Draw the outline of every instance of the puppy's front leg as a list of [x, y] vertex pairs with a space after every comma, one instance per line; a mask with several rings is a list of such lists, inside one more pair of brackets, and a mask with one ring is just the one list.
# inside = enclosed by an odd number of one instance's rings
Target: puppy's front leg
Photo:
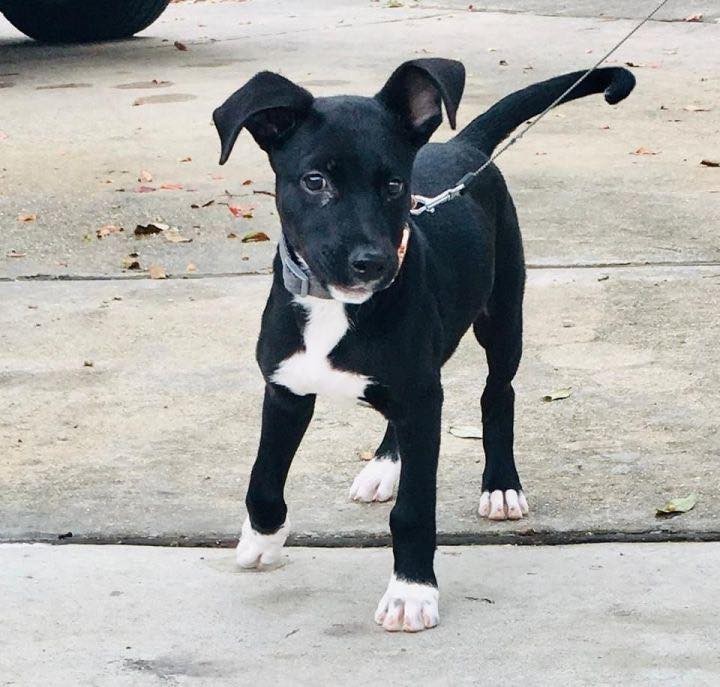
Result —
[[394, 571], [387, 589], [377, 608], [375, 620], [387, 630], [416, 632], [437, 625], [439, 620], [438, 603], [439, 596], [433, 565], [436, 542], [436, 477], [440, 440], [440, 424], [443, 394], [439, 381], [416, 390], [410, 397], [412, 405], [407, 407], [395, 424], [401, 461], [400, 479], [396, 503], [389, 516], [393, 543]]
[[246, 500], [248, 516], [242, 528], [242, 535], [236, 551], [237, 562], [242, 567], [250, 568], [277, 563], [289, 532], [289, 523], [284, 496], [284, 487], [291, 463], [313, 414], [315, 395], [297, 396], [281, 386], [269, 382], [266, 386], [263, 405], [261, 438], [257, 457], [251, 475]]

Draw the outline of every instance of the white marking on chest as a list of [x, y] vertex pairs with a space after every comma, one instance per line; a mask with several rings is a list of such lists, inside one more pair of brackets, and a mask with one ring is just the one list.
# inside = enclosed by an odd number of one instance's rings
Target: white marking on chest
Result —
[[299, 304], [306, 310], [307, 320], [303, 333], [305, 348], [281, 362], [271, 379], [275, 383], [281, 384], [297, 395], [315, 394], [356, 399], [362, 397], [370, 379], [366, 376], [334, 368], [327, 357], [341, 340], [349, 329], [349, 324], [343, 303], [335, 300], [306, 297], [296, 297], [295, 302]]

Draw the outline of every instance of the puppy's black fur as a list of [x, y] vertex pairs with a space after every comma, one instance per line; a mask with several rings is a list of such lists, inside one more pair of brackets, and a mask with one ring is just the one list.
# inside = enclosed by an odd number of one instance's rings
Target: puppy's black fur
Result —
[[[500, 171], [491, 164], [462, 197], [410, 221], [411, 192], [431, 196], [455, 185], [464, 174], [481, 166], [499, 142], [521, 123], [543, 111], [581, 75], [577, 72], [545, 81], [506, 97], [445, 144], [426, 143], [441, 121], [443, 103], [452, 127], [464, 84], [464, 68], [453, 60], [423, 59], [401, 64], [375, 98], [345, 96], [318, 98], [279, 75], [263, 72], [254, 77], [214, 112], [225, 162], [242, 127], [247, 128], [268, 155], [276, 177], [277, 205], [284, 233], [291, 250], [325, 286], [332, 286], [350, 299], [373, 293], [364, 303], [344, 306], [351, 326], [329, 357], [332, 366], [372, 378], [363, 398], [387, 418], [389, 427], [377, 454], [402, 456], [399, 490], [390, 518], [397, 578], [436, 586], [434, 570], [436, 478], [443, 394], [439, 372], [470, 326], [486, 353], [489, 373], [482, 396], [483, 443], [486, 459], [482, 490], [522, 489], [513, 454], [513, 381], [522, 351], [522, 305], [525, 276], [522, 243], [515, 209]], [[275, 257], [273, 285], [263, 317], [256, 357], [267, 382], [260, 445], [246, 500], [252, 529], [265, 534], [276, 532], [287, 518], [283, 490], [290, 464], [312, 416], [315, 395], [299, 396], [270, 380], [282, 361], [303, 348], [304, 313], [283, 285], [281, 261]], [[617, 103], [631, 92], [635, 80], [626, 69], [606, 68], [595, 71], [565, 97], [565, 101], [604, 91], [607, 102]], [[407, 256], [399, 271], [398, 248], [406, 222], [413, 226]]]

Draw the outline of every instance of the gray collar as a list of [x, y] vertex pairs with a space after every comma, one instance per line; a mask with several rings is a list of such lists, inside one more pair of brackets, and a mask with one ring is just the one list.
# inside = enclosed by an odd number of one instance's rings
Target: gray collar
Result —
[[304, 297], [308, 295], [324, 299], [333, 299], [329, 292], [306, 267], [301, 266], [294, 258], [291, 254], [285, 239], [284, 232], [281, 231], [278, 245], [283, 271], [283, 280], [285, 288], [292, 294]]

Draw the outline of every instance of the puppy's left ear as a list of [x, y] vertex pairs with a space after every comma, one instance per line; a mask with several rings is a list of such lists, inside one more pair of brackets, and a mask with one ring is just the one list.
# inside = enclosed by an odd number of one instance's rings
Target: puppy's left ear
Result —
[[267, 151], [283, 142], [308, 113], [313, 103], [314, 99], [311, 93], [278, 74], [265, 71], [257, 74], [213, 112], [213, 119], [221, 141], [220, 165], [226, 162], [241, 130], [246, 127], [263, 150]]
[[432, 134], [442, 121], [441, 100], [445, 107], [450, 125], [454, 129], [456, 125], [456, 113], [463, 92], [465, 79], [465, 70], [463, 64], [455, 60], [436, 58], [426, 58], [406, 62], [396, 69], [382, 89], [375, 97], [388, 109], [397, 114], [407, 126], [413, 140], [419, 146], [427, 142]]

